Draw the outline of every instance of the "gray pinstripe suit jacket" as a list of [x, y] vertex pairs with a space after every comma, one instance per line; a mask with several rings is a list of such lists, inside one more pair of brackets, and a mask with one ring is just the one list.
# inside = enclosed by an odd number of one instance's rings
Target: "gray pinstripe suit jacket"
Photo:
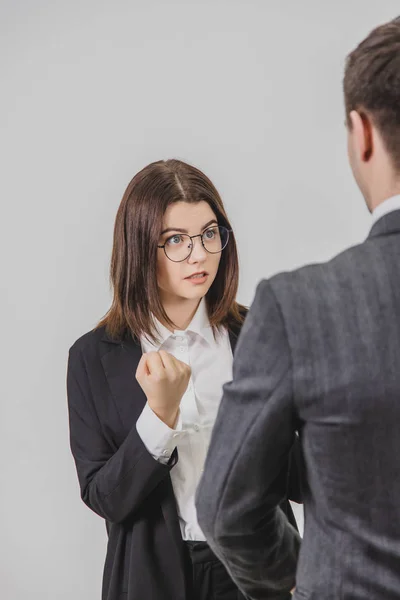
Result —
[[[291, 597], [287, 593], [296, 582], [295, 600], [400, 600], [400, 209], [381, 218], [374, 226], [365, 242], [346, 251], [326, 264], [314, 265], [279, 275], [260, 284], [236, 348], [233, 381], [226, 385], [197, 499], [199, 521], [213, 549], [225, 563], [236, 582], [251, 599], [278, 599]], [[297, 429], [300, 436], [306, 474], [304, 484], [305, 530], [300, 552], [298, 535], [277, 506], [285, 489], [284, 466]]]

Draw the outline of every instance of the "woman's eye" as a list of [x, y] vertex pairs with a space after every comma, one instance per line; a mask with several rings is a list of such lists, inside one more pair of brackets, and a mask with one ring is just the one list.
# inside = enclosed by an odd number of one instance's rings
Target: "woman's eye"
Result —
[[178, 235], [174, 235], [167, 240], [166, 244], [171, 245], [176, 245], [182, 242], [182, 236]]
[[213, 239], [215, 236], [215, 232], [212, 228], [211, 230], [207, 230], [204, 235], [205, 235], [206, 239]]

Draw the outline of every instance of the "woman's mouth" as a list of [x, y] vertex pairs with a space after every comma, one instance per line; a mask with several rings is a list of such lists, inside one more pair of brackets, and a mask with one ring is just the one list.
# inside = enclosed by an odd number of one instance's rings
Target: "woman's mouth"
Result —
[[204, 271], [200, 272], [199, 272], [192, 274], [192, 275], [185, 278], [186, 280], [192, 282], [190, 283], [200, 284], [204, 283], [207, 279], [208, 277], [208, 273]]

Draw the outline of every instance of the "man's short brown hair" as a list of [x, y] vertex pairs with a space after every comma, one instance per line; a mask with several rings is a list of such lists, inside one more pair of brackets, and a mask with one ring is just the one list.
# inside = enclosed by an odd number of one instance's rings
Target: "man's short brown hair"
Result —
[[344, 79], [344, 92], [347, 122], [351, 128], [349, 117], [351, 111], [355, 110], [359, 112], [368, 114], [379, 131], [388, 152], [392, 158], [395, 169], [400, 171], [400, 16], [393, 20], [374, 29], [347, 57]]

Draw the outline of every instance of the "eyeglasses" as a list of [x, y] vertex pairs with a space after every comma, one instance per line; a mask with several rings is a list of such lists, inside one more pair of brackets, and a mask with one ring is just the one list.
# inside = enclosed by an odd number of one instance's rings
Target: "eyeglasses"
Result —
[[186, 234], [177, 233], [167, 239], [163, 245], [158, 245], [158, 247], [163, 249], [168, 259], [174, 262], [181, 262], [189, 258], [193, 250], [194, 245], [193, 240], [200, 236], [203, 248], [208, 252], [212, 254], [220, 253], [227, 246], [229, 239], [229, 233], [233, 231], [223, 226], [214, 226], [208, 228], [201, 234], [190, 236]]

